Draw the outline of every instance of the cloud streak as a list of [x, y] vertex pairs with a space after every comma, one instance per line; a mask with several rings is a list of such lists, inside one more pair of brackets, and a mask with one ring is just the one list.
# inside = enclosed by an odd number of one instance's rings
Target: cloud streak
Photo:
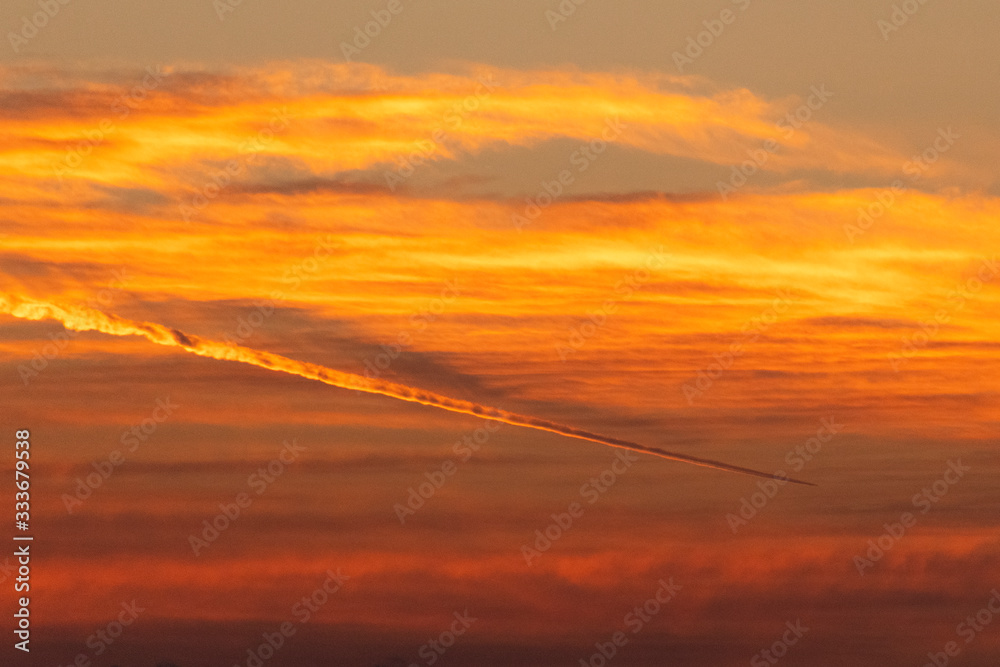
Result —
[[[551, 70], [525, 72], [469, 66], [464, 74], [393, 75], [373, 65], [318, 63], [308, 61], [239, 69], [224, 73], [170, 66], [155, 70], [158, 77], [138, 99], [128, 95], [151, 76], [146, 72], [51, 71], [23, 66], [0, 66], [0, 110], [7, 115], [0, 155], [0, 179], [22, 181], [24, 196], [53, 197], [47, 185], [59, 167], [60, 184], [78, 186], [101, 184], [142, 185], [163, 193], [186, 193], [235, 156], [246, 154], [247, 141], [258, 134], [276, 110], [292, 119], [291, 125], [260, 150], [262, 161], [280, 159], [294, 172], [284, 176], [323, 180], [354, 170], [367, 171], [380, 184], [382, 171], [415, 154], [429, 161], [460, 161], [474, 155], [516, 147], [531, 148], [556, 139], [591, 142], [612, 118], [626, 129], [615, 142], [638, 153], [683, 158], [728, 167], [741, 162], [770, 138], [781, 148], [760, 168], [782, 174], [800, 170], [885, 177], [897, 173], [908, 155], [877, 137], [813, 120], [789, 136], [777, 124], [799, 100], [795, 98], [767, 99], [744, 89], [725, 90], [699, 78], [645, 73], [591, 73]], [[67, 197], [72, 188], [62, 188], [56, 195]]]
[[[132, 321], [93, 309], [76, 306], [62, 306], [12, 295], [0, 295], [0, 312], [28, 320], [56, 319], [69, 329], [80, 331], [96, 331], [118, 336], [138, 335], [160, 345], [182, 348], [197, 355], [214, 359], [236, 361], [275, 371], [296, 375], [338, 387], [382, 395], [462, 414], [548, 432], [677, 461], [714, 469], [777, 480], [776, 475], [718, 461], [668, 451], [595, 433], [550, 421], [450, 397], [405, 385], [344, 372], [262, 351], [197, 337], [156, 323]], [[808, 482], [788, 478], [793, 483], [815, 486]]]

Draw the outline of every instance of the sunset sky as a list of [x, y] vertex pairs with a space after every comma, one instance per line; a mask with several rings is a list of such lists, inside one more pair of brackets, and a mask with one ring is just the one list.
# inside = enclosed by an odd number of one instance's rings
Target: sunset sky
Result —
[[[1000, 663], [998, 436], [1000, 429], [1000, 133], [996, 2], [850, 2], [515, 0], [494, 4], [419, 0], [122, 2], [118, 0], [8, 0], [0, 13], [0, 419], [11, 537], [16, 431], [31, 430], [31, 654], [13, 649], [14, 546], [0, 560], [5, 664], [211, 667], [673, 665], [943, 666], [992, 667]], [[628, 443], [807, 481], [811, 487], [690, 465], [483, 417], [493, 408]], [[465, 415], [384, 395], [429, 396], [482, 406]]]

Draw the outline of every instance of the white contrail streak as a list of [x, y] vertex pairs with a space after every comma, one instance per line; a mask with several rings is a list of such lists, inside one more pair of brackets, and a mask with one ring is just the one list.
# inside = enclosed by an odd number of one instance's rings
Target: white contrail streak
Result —
[[76, 306], [63, 306], [8, 294], [0, 294], [0, 312], [28, 320], [54, 319], [61, 322], [66, 328], [78, 331], [92, 330], [119, 336], [137, 335], [161, 345], [181, 348], [198, 355], [219, 360], [233, 360], [272, 370], [296, 375], [338, 387], [389, 396], [400, 400], [417, 403], [485, 419], [554, 433], [648, 454], [666, 459], [732, 472], [814, 486], [810, 483], [708, 459], [668, 451], [594, 433], [549, 421], [471, 402], [400, 384], [340, 371], [262, 351], [198, 337], [155, 323], [132, 321], [89, 308]]

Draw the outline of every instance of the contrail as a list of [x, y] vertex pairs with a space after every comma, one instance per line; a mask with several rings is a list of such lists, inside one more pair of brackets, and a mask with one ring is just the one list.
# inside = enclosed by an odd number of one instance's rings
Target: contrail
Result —
[[262, 351], [198, 337], [155, 323], [132, 321], [89, 308], [76, 306], [61, 306], [17, 296], [0, 294], [0, 312], [28, 320], [55, 319], [69, 329], [80, 331], [92, 330], [119, 336], [138, 335], [160, 345], [182, 348], [194, 354], [219, 360], [232, 360], [267, 369], [296, 375], [338, 387], [382, 395], [494, 421], [540, 430], [700, 466], [800, 484], [815, 486], [811, 483], [699, 457], [676, 453], [594, 433], [542, 419], [487, 406], [384, 380], [344, 372]]

